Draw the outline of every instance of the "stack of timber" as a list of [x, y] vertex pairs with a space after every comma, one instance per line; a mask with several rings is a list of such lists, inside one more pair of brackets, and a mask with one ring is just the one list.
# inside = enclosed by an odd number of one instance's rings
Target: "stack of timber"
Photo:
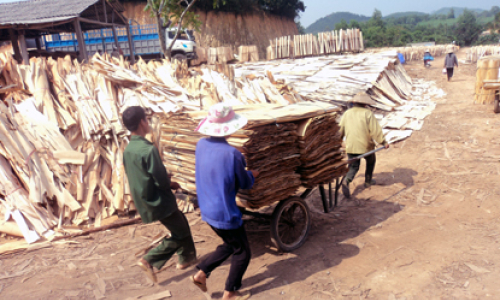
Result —
[[[2, 137], [17, 136], [23, 126], [31, 121], [20, 121], [20, 107], [32, 106], [40, 115], [47, 119], [35, 132], [25, 133], [23, 137], [0, 148], [0, 155], [2, 159], [2, 178], [10, 180], [0, 188], [0, 209], [3, 215], [9, 214], [16, 217], [15, 227], [10, 219], [0, 227], [0, 232], [12, 227], [18, 228], [17, 234], [23, 234], [22, 228], [34, 231], [39, 236], [53, 234], [51, 230], [58, 224], [58, 231], [64, 234], [76, 227], [83, 229], [87, 226], [99, 226], [116, 214], [125, 215], [135, 210], [123, 165], [123, 152], [129, 141], [129, 133], [121, 123], [121, 115], [127, 107], [137, 105], [144, 107], [151, 122], [153, 133], [148, 138], [158, 146], [159, 117], [182, 111], [198, 111], [220, 102], [242, 105], [267, 103], [285, 105], [302, 101], [295, 91], [269, 74], [252, 74], [234, 79], [234, 68], [221, 64], [214, 65], [217, 71], [204, 68], [187, 69], [187, 63], [139, 60], [137, 64], [131, 66], [126, 60], [96, 55], [89, 64], [80, 64], [69, 57], [56, 59], [32, 58], [29, 65], [18, 65], [11, 55], [3, 52], [0, 56], [0, 98], [10, 114], [4, 114]], [[37, 133], [44, 134], [48, 141], [42, 143]], [[29, 120], [37, 118], [31, 110]], [[50, 127], [56, 128], [60, 136], [56, 135]], [[188, 205], [185, 211], [192, 211], [192, 205]], [[21, 178], [17, 184], [13, 178]], [[37, 162], [47, 162], [46, 166]], [[26, 235], [26, 240], [34, 240]], [[11, 140], [2, 138], [2, 142]], [[36, 126], [31, 124], [30, 130]]]
[[123, 152], [128, 143], [128, 132], [121, 122], [121, 112], [131, 105], [143, 105], [155, 125], [153, 113], [164, 114], [179, 110], [200, 109], [199, 103], [180, 86], [176, 78], [181, 69], [166, 62], [151, 62], [147, 64], [142, 60], [132, 67], [122, 59], [94, 57], [92, 65], [82, 65], [68, 58], [55, 60], [40, 58], [32, 58], [29, 65], [18, 65], [11, 54], [0, 54], [0, 94], [2, 114], [0, 130], [3, 137], [0, 146], [0, 155], [2, 159], [2, 178], [11, 179], [0, 187], [0, 209], [5, 216], [7, 212], [14, 217], [17, 226], [28, 241], [32, 242], [41, 236], [53, 235], [52, 229], [58, 224], [58, 230], [64, 232], [68, 227], [87, 225], [100, 226], [105, 219], [117, 214], [125, 214], [135, 210], [122, 162]]
[[[386, 52], [388, 51], [401, 53], [404, 57], [407, 62], [423, 60], [424, 55], [426, 50], [430, 50], [430, 54], [435, 58], [443, 56], [446, 54], [446, 45], [439, 45], [435, 46], [430, 46], [408, 47], [399, 47], [393, 48], [395, 47], [385, 48], [374, 48], [368, 49], [364, 52], [371, 53], [375, 53]], [[454, 50], [457, 51], [458, 47]]]
[[470, 48], [466, 50], [466, 62], [470, 63], [474, 63], [477, 62], [483, 58], [483, 57], [488, 56], [500, 55], [500, 46], [476, 46]]
[[498, 89], [485, 88], [485, 84], [489, 82], [496, 81], [499, 79], [500, 55], [494, 55], [490, 56], [486, 56], [478, 60], [477, 64], [476, 85], [476, 91], [474, 99], [474, 103], [479, 104], [492, 104], [495, 99], [495, 94], [498, 93]]
[[337, 121], [340, 117], [339, 112], [333, 112], [305, 120], [299, 123], [298, 132], [301, 157], [301, 164], [297, 172], [301, 175], [302, 184], [306, 187], [311, 188], [317, 185], [332, 182], [333, 179], [344, 176], [347, 172], [346, 164], [342, 160], [345, 155], [344, 151], [341, 149], [342, 139], [339, 132], [339, 125]]
[[257, 46], [253, 45], [249, 46], [239, 46], [238, 49], [238, 60], [240, 63], [249, 62], [255, 62], [259, 61], [259, 57], [258, 50]]
[[358, 29], [349, 29], [345, 30], [318, 33], [318, 36], [310, 34], [304, 35], [286, 36], [270, 40], [270, 45], [267, 49], [267, 60], [294, 58], [300, 58], [305, 57], [349, 52], [353, 53], [357, 53], [364, 50], [364, 45], [362, 32]]
[[283, 60], [279, 62], [271, 62], [248, 63], [236, 66], [235, 73], [236, 78], [250, 74], [261, 74], [272, 73], [276, 81], [281, 81], [297, 93], [294, 98], [306, 101], [319, 101], [336, 104], [346, 107], [348, 102], [359, 92], [367, 92], [375, 102], [372, 106], [384, 127], [386, 139], [393, 142], [408, 138], [413, 130], [420, 130], [426, 117], [434, 110], [436, 104], [430, 99], [442, 97], [446, 94], [437, 88], [434, 84], [420, 83], [414, 88], [414, 83], [400, 63], [396, 52], [389, 51], [351, 55], [345, 55], [288, 60]]
[[212, 65], [216, 64], [217, 63], [224, 64], [231, 61], [235, 60], [234, 53], [231, 47], [218, 47], [216, 48], [208, 48], [207, 55], [207, 64]]
[[396, 52], [384, 52], [372, 54], [344, 55], [290, 60], [282, 60], [278, 62], [254, 63], [249, 63], [237, 66], [235, 70], [235, 77], [239, 78], [249, 74], [263, 74], [271, 73], [276, 82], [281, 80], [299, 94], [302, 99], [309, 101], [325, 101], [345, 106], [358, 92], [368, 92], [376, 103], [372, 107], [385, 111], [391, 111], [396, 107], [400, 105], [411, 96], [412, 84], [411, 78], [407, 74], [404, 68], [399, 62]]
[[[301, 164], [301, 156], [313, 152], [314, 148], [299, 149], [298, 133], [300, 121], [325, 115], [325, 118], [331, 121], [330, 117], [335, 116], [340, 111], [339, 107], [324, 103], [301, 103], [287, 106], [265, 105], [250, 105], [238, 107], [234, 107], [237, 113], [244, 115], [248, 120], [248, 124], [241, 130], [227, 138], [228, 143], [242, 152], [246, 159], [248, 169], [261, 172], [252, 190], [240, 190], [238, 197], [240, 205], [250, 208], [259, 208], [287, 198], [295, 193], [301, 183], [300, 174], [295, 171]], [[173, 180], [177, 181], [189, 193], [196, 194], [195, 175], [195, 154], [196, 144], [203, 136], [193, 131], [201, 119], [205, 117], [206, 111], [200, 112], [189, 112], [176, 114], [162, 120], [160, 146], [166, 168], [173, 174]], [[324, 134], [323, 130], [318, 131], [311, 128], [311, 132], [303, 136], [307, 138], [307, 143], [318, 140]], [[326, 147], [322, 155], [328, 155], [328, 151], [339, 150], [332, 147]], [[303, 126], [303, 131], [307, 132], [307, 128]], [[321, 180], [328, 180], [325, 175]], [[315, 153], [307, 157], [314, 157]], [[316, 118], [313, 124], [317, 124]], [[319, 175], [325, 174], [326, 170]]]

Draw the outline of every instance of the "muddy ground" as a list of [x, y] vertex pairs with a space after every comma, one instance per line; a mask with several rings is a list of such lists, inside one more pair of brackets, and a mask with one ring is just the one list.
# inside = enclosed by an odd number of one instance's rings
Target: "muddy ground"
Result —
[[[364, 161], [355, 182], [354, 201], [343, 201], [333, 213], [323, 214], [317, 190], [308, 200], [313, 212], [313, 224], [306, 244], [292, 253], [280, 254], [271, 246], [268, 229], [253, 220], [248, 223], [250, 241], [253, 253], [252, 260], [244, 279], [244, 290], [251, 290], [254, 299], [497, 299], [500, 294], [500, 259], [499, 188], [497, 184], [500, 177], [500, 116], [494, 114], [492, 106], [473, 105], [475, 65], [461, 65], [452, 82], [448, 83], [442, 72], [441, 58], [429, 69], [424, 69], [421, 62], [408, 64], [405, 68], [412, 77], [436, 81], [438, 86], [448, 93], [446, 99], [438, 100], [435, 112], [426, 119], [422, 130], [378, 155], [375, 178], [380, 185], [367, 189], [362, 189]], [[203, 295], [188, 279], [196, 270], [176, 271], [174, 260], [158, 274], [160, 284], [152, 285], [135, 264], [135, 253], [149, 243], [153, 237], [164, 230], [159, 224], [130, 226], [74, 239], [73, 243], [60, 245], [27, 253], [0, 257], [0, 299], [125, 299], [170, 290], [173, 299], [220, 299], [229, 265], [225, 264], [213, 273], [208, 282], [209, 294]], [[203, 256], [214, 250], [220, 241], [196, 214], [189, 214], [199, 255]], [[464, 58], [463, 49], [458, 58]]]

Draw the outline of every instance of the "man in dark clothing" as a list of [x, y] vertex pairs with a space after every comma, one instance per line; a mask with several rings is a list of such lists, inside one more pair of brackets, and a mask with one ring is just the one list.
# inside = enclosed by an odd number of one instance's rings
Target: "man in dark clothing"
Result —
[[177, 253], [179, 261], [176, 268], [184, 269], [196, 262], [196, 253], [194, 244], [187, 219], [178, 209], [176, 199], [171, 189], [176, 189], [180, 188], [179, 184], [171, 181], [162, 162], [157, 148], [144, 137], [149, 131], [149, 125], [144, 110], [137, 105], [126, 109], [123, 114], [123, 122], [126, 128], [132, 133], [130, 142], [124, 152], [123, 161], [129, 184], [132, 197], [143, 222], [148, 223], [159, 221], [171, 232], [171, 236], [164, 238], [160, 245], [147, 253], [138, 263], [152, 281], [157, 282], [153, 267], [160, 270], [173, 254]]
[[242, 215], [236, 204], [236, 195], [239, 189], [251, 189], [258, 174], [258, 171], [247, 171], [245, 159], [237, 149], [228, 144], [225, 138], [243, 127], [247, 122], [246, 118], [235, 114], [230, 106], [220, 103], [211, 107], [207, 118], [201, 122], [196, 131], [209, 136], [199, 141], [196, 148], [196, 186], [202, 219], [209, 224], [214, 232], [225, 242], [196, 267], [200, 270], [190, 280], [203, 291], [207, 291], [206, 281], [212, 271], [222, 264], [228, 257], [232, 255], [231, 265], [222, 300], [244, 300], [249, 298], [251, 294], [240, 295], [237, 291], [241, 288], [243, 276], [249, 264], [251, 257], [251, 252], [243, 224]]
[[455, 65], [458, 69], [458, 61], [456, 56], [453, 52], [453, 46], [448, 46], [447, 49], [444, 63], [444, 67], [445, 67], [447, 71], [447, 77], [449, 82], [453, 76], [454, 71], [454, 67]]

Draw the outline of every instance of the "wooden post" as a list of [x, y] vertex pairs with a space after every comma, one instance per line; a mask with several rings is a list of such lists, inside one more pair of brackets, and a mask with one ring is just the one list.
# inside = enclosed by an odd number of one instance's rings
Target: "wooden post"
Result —
[[19, 62], [21, 62], [22, 58], [21, 53], [19, 47], [18, 41], [18, 37], [16, 33], [13, 29], [10, 28], [8, 29], [11, 41], [12, 46], [14, 51], [14, 58]]
[[81, 61], [85, 61], [84, 60], [88, 62], [88, 55], [87, 53], [83, 35], [80, 22], [78, 19], [75, 19], [74, 21], [74, 25], [77, 37], [79, 52], [79, 57]]
[[37, 49], [37, 50], [41, 50], [41, 37], [37, 37], [36, 39], [35, 37], [35, 41]]
[[130, 24], [128, 24], [127, 26], [126, 24], [127, 35], [129, 47], [130, 56], [130, 60], [132, 64], [135, 64], [135, 51], [132, 39], [130, 28]]
[[104, 16], [105, 23], [109, 22], [108, 21], [107, 16], [106, 1], [107, 0], [102, 0], [103, 4], [103, 8]]
[[24, 32], [22, 33], [24, 34], [20, 34], [18, 38], [19, 38], [19, 45], [21, 50], [21, 54], [23, 62], [23, 64], [28, 65], [29, 63], [29, 54], [28, 54], [26, 42]]
[[116, 46], [118, 50], [120, 49], [118, 41], [118, 38], [116, 30], [114, 23], [112, 26], [112, 30], [115, 43], [115, 47]]

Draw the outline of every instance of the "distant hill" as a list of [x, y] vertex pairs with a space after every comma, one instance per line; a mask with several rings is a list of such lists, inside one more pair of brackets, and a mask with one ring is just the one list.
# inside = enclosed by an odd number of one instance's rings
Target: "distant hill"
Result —
[[321, 18], [306, 28], [306, 33], [316, 33], [330, 30], [334, 30], [335, 24], [340, 22], [343, 19], [348, 22], [351, 20], [355, 20], [359, 22], [367, 21], [371, 18], [366, 16], [351, 13], [347, 12], [337, 12], [329, 15], [325, 17]]
[[467, 9], [474, 12], [480, 13], [486, 10], [481, 9], [474, 9], [461, 7], [444, 7], [432, 13], [432, 15], [438, 15], [442, 14], [443, 15], [447, 15], [452, 8], [453, 8], [455, 13], [455, 17], [462, 15], [464, 10]]
[[426, 13], [418, 12], [413, 12], [409, 11], [411, 12], [401, 12], [390, 14], [386, 16], [383, 17], [383, 19], [394, 18], [406, 17], [407, 16], [418, 15], [420, 16], [427, 15]]

